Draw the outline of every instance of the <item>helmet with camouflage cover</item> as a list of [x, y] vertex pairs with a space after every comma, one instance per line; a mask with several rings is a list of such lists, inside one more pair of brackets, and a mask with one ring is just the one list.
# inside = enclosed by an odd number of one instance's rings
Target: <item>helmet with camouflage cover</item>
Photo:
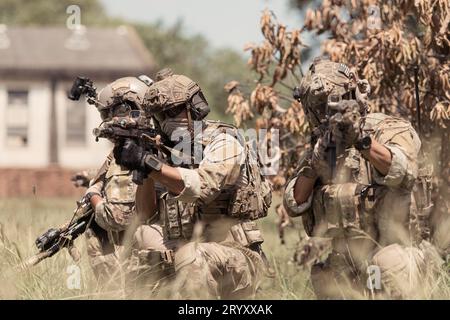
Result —
[[127, 116], [131, 110], [143, 110], [142, 107], [146, 91], [153, 82], [148, 76], [140, 76], [138, 77], [126, 77], [118, 79], [104, 87], [98, 94], [97, 99], [96, 106], [100, 113], [102, 120], [105, 121], [109, 120], [115, 116]]
[[194, 120], [201, 120], [208, 114], [210, 110], [206, 100], [198, 84], [191, 79], [184, 75], [173, 74], [172, 70], [167, 68], [160, 71], [156, 76], [157, 82], [153, 83], [148, 89], [144, 101], [144, 107], [145, 111], [148, 116], [154, 116], [158, 119], [164, 116], [174, 117], [184, 109], [189, 110]]
[[302, 79], [299, 87], [294, 89], [294, 97], [302, 103], [309, 121], [313, 126], [317, 126], [325, 116], [327, 104], [330, 97], [333, 97], [344, 100], [355, 99], [355, 93], [356, 85], [355, 76], [345, 64], [333, 62], [326, 58], [321, 57], [314, 59], [307, 73]]

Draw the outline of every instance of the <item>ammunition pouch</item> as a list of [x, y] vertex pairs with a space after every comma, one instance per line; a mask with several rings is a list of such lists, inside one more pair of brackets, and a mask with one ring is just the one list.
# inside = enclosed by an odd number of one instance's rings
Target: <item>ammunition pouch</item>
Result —
[[327, 222], [337, 227], [347, 227], [358, 223], [359, 217], [356, 209], [358, 205], [357, 183], [345, 183], [343, 184], [327, 185], [321, 188], [321, 193], [323, 201], [324, 215]]
[[188, 240], [191, 238], [193, 230], [193, 218], [197, 207], [189, 203], [184, 203], [175, 199], [168, 193], [164, 193], [159, 200], [159, 211], [162, 222], [164, 232], [168, 239], [178, 239], [183, 238]]
[[262, 234], [255, 221], [245, 221], [232, 226], [230, 229], [230, 232], [234, 241], [238, 243], [244, 247], [248, 247], [263, 243], [264, 239], [262, 238]]
[[316, 187], [313, 197], [313, 209], [310, 217], [303, 221], [306, 226], [307, 234], [311, 236], [315, 227], [319, 226], [314, 230], [318, 230], [319, 234], [314, 234], [314, 236], [325, 236], [325, 231], [329, 237], [335, 231], [340, 232], [339, 230], [343, 228], [361, 229], [365, 230], [373, 224], [373, 212], [378, 196], [378, 191], [382, 189], [374, 185], [363, 185], [356, 183], [344, 183], [340, 184], [324, 185]]
[[257, 165], [251, 164], [248, 155], [246, 163], [249, 184], [238, 188], [231, 197], [228, 209], [228, 214], [233, 217], [245, 220], [254, 220], [266, 217], [272, 201], [271, 187], [270, 182], [263, 177]]
[[204, 147], [209, 144], [216, 134], [232, 132], [234, 136], [244, 148], [246, 155], [245, 162], [243, 165], [247, 175], [248, 181], [246, 185], [223, 191], [213, 202], [206, 205], [200, 209], [201, 213], [223, 213], [240, 220], [255, 220], [267, 216], [268, 210], [271, 204], [272, 198], [271, 194], [272, 190], [270, 182], [261, 174], [260, 167], [261, 162], [258, 155], [251, 151], [249, 144], [245, 142], [245, 138], [236, 127], [219, 122], [208, 122], [208, 127], [213, 133], [205, 136], [203, 143]]

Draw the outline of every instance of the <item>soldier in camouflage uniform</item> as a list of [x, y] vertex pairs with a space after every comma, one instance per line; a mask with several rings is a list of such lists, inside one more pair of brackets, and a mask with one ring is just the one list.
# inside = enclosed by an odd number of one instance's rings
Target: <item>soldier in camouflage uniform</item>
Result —
[[[136, 210], [137, 185], [133, 184], [131, 171], [121, 167], [116, 162], [112, 153], [110, 153], [100, 169], [90, 181], [90, 185], [86, 192], [95, 211], [95, 216], [90, 228], [86, 231], [87, 249], [90, 263], [97, 279], [106, 280], [119, 275], [121, 262], [119, 258], [120, 254], [123, 250], [125, 231], [135, 223], [139, 223], [139, 219], [146, 220], [145, 211], [137, 217]], [[96, 105], [103, 121], [108, 121], [115, 117], [128, 116], [131, 110], [140, 110], [143, 99], [148, 86], [143, 80], [133, 77], [126, 77], [117, 80], [108, 85], [100, 91]]]
[[304, 227], [311, 240], [325, 238], [331, 242], [332, 252], [325, 261], [312, 265], [311, 280], [318, 298], [360, 297], [366, 284], [368, 266], [373, 265], [379, 267], [384, 297], [399, 298], [412, 297], [419, 292], [421, 278], [426, 270], [428, 257], [433, 256], [435, 252], [428, 242], [421, 242], [419, 249], [416, 245], [420, 243], [415, 228], [412, 191], [418, 173], [417, 158], [421, 145], [420, 139], [408, 121], [378, 113], [367, 114], [367, 98], [370, 88], [367, 81], [358, 79], [347, 66], [324, 59], [316, 59], [294, 94], [301, 101], [313, 131], [311, 139], [312, 148], [306, 152], [295, 174], [288, 181], [284, 196], [284, 204], [291, 217], [302, 216]]
[[[186, 154], [196, 156], [194, 162], [168, 165], [130, 141], [115, 149], [116, 158], [126, 167], [147, 172], [151, 178], [165, 188], [166, 192], [148, 194], [148, 201], [155, 204], [156, 218], [153, 224], [140, 226], [135, 234], [140, 257], [161, 257], [166, 265], [172, 262], [176, 275], [173, 291], [175, 298], [242, 298], [254, 295], [264, 268], [261, 246], [263, 239], [255, 220], [265, 216], [271, 201], [271, 190], [269, 182], [262, 175], [256, 158], [236, 128], [221, 122], [204, 120], [210, 109], [199, 86], [185, 75], [175, 75], [167, 69], [159, 73], [157, 80], [149, 89], [145, 97], [144, 107], [148, 115], [154, 117], [163, 133], [174, 140], [183, 137], [179, 145], [184, 145]], [[200, 126], [200, 130], [194, 130], [194, 122]]]

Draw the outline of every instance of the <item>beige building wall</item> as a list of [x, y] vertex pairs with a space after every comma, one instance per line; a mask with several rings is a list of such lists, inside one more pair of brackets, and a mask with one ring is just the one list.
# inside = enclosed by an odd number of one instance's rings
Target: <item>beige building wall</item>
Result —
[[[49, 127], [51, 103], [51, 88], [50, 81], [0, 81], [0, 168], [45, 168], [50, 164]], [[93, 128], [99, 125], [101, 120], [95, 106], [87, 104], [84, 99], [79, 102], [72, 102], [67, 99], [67, 91], [71, 85], [70, 81], [62, 83], [57, 83], [55, 100], [56, 104], [58, 165], [63, 168], [72, 169], [98, 168], [112, 148], [111, 144], [102, 138], [98, 143], [92, 134]], [[9, 104], [8, 94], [10, 90], [22, 92], [27, 91], [27, 107], [11, 108]], [[27, 143], [21, 143], [20, 139], [11, 139], [8, 135], [12, 127], [26, 125], [27, 129], [26, 135]], [[84, 119], [84, 123], [80, 125], [79, 121], [71, 122], [72, 133], [78, 134], [85, 133], [82, 139], [68, 139], [68, 125], [74, 114]], [[83, 108], [81, 114], [78, 109], [73, 113], [73, 109], [78, 107]], [[98, 83], [99, 89], [105, 85]]]
[[[49, 124], [49, 109], [51, 98], [49, 82], [1, 81], [0, 84], [0, 167], [44, 167], [48, 165], [48, 152], [49, 132], [48, 128]], [[12, 111], [8, 106], [8, 90], [27, 91], [28, 93], [27, 106], [21, 110], [16, 110]], [[14, 122], [26, 123], [27, 129], [27, 136], [28, 142], [24, 145], [17, 144], [8, 137], [8, 127], [14, 126]]]
[[[58, 160], [60, 165], [65, 168], [75, 169], [90, 168], [99, 168], [112, 148], [112, 144], [104, 139], [100, 139], [97, 143], [92, 133], [93, 129], [101, 123], [101, 119], [95, 106], [87, 103], [83, 97], [79, 102], [72, 102], [67, 97], [67, 92], [72, 85], [71, 81], [57, 84], [56, 91], [56, 104], [57, 108], [56, 113], [58, 125]], [[71, 116], [70, 107], [82, 107], [85, 116], [84, 137], [84, 142], [75, 143], [70, 141], [67, 136], [68, 126], [68, 118]], [[96, 84], [100, 90], [105, 84], [100, 83]]]

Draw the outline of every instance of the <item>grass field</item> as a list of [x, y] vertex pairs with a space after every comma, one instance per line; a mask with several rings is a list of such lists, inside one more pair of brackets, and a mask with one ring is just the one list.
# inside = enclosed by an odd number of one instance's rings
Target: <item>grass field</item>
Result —
[[[83, 237], [77, 239], [76, 244], [83, 256], [78, 264], [81, 271], [81, 289], [69, 289], [67, 284], [70, 268], [74, 263], [66, 249], [26, 271], [17, 268], [23, 260], [37, 252], [34, 243], [37, 236], [41, 234], [49, 228], [58, 226], [69, 220], [75, 205], [75, 199], [35, 199], [16, 199], [0, 200], [0, 299], [102, 299], [106, 298], [119, 299], [124, 297], [124, 290], [107, 291], [99, 290], [89, 265], [85, 251], [85, 243]], [[298, 228], [289, 228], [286, 232], [286, 245], [280, 245], [276, 224], [276, 216], [273, 211], [261, 223], [265, 238], [264, 249], [275, 271], [275, 278], [265, 278], [257, 297], [261, 299], [316, 299], [312, 290], [307, 271], [296, 268], [290, 261], [299, 236]], [[429, 296], [435, 298], [450, 299], [449, 278], [446, 273], [436, 286], [436, 292]]]
[[[37, 236], [41, 234], [51, 227], [56, 227], [69, 220], [75, 206], [75, 199], [36, 199], [14, 199], [0, 200], [0, 283], [0, 299], [88, 299], [119, 298], [123, 297], [122, 292], [105, 292], [98, 289], [85, 253], [85, 244], [83, 236], [76, 240], [76, 246], [82, 254], [81, 260], [77, 263], [81, 271], [81, 289], [69, 289], [66, 284], [69, 276], [70, 267], [74, 264], [68, 252], [64, 250], [26, 271], [17, 268], [23, 260], [37, 252], [34, 242]], [[298, 231], [291, 227], [286, 233], [286, 245], [281, 246], [275, 223], [276, 219], [275, 215], [273, 212], [261, 223], [266, 241], [264, 245], [264, 249], [276, 272], [275, 278], [266, 278], [257, 296], [262, 299], [313, 299], [314, 295], [308, 281], [307, 272], [299, 270], [289, 263], [294, 248], [298, 239]]]

